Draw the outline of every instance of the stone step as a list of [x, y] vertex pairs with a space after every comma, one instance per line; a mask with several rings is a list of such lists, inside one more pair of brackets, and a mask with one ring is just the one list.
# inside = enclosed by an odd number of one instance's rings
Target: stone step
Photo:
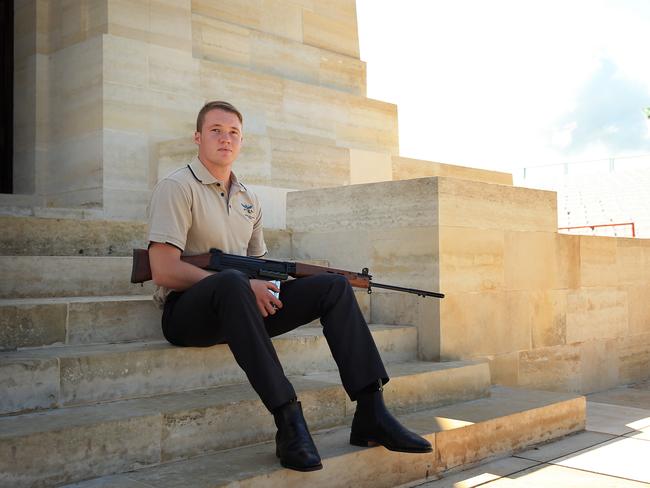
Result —
[[[161, 323], [161, 312], [153, 302], [151, 295], [36, 298], [0, 299], [0, 351], [15, 350], [19, 348], [40, 347], [54, 345], [74, 345], [156, 340], [162, 340]], [[370, 297], [364, 289], [354, 289], [356, 298], [367, 322], [370, 322]], [[313, 325], [321, 327], [318, 319]]]
[[121, 256], [131, 256], [133, 248], [146, 247], [146, 226], [145, 222], [105, 220], [83, 220], [71, 218], [44, 218], [34, 217], [0, 216], [0, 225], [5, 230], [0, 237], [0, 255], [22, 255], [35, 256], [50, 255]]
[[[235, 361], [227, 345], [218, 345], [207, 348], [182, 348], [173, 346], [164, 341], [113, 344], [51, 347], [0, 353], [0, 387], [5, 393], [0, 398], [0, 413], [4, 413], [117, 400], [242, 382], [246, 377]], [[336, 368], [321, 328], [302, 327], [272, 340], [286, 373], [290, 375], [329, 370]], [[384, 361], [388, 363], [412, 360], [417, 357], [417, 331], [414, 327], [371, 325], [371, 331]]]
[[56, 345], [72, 345], [126, 342], [140, 340], [162, 340], [161, 322], [161, 312], [153, 302], [151, 295], [121, 296], [71, 297], [28, 299], [0, 299], [0, 349], [13, 350], [20, 348]]
[[[59, 215], [54, 217], [48, 215], [34, 216], [3, 215], [0, 207], [0, 228], [4, 229], [0, 237], [0, 256], [132, 256], [132, 248], [142, 248], [147, 246], [147, 231], [145, 221], [130, 221], [106, 220], [100, 217], [86, 218], [72, 214], [66, 215], [65, 210], [73, 212], [77, 209], [56, 209]], [[279, 256], [291, 256], [290, 235], [286, 230], [264, 229], [265, 238], [270, 255]]]
[[[190, 479], [192, 487], [201, 488], [228, 486], [339, 487], [382, 488], [402, 485], [420, 480], [436, 479], [446, 471], [475, 463], [490, 457], [501, 456], [584, 429], [586, 405], [584, 397], [569, 394], [495, 387], [490, 397], [399, 416], [400, 420], [408, 427], [426, 437], [434, 447], [433, 453], [411, 454], [391, 452], [382, 447], [361, 448], [349, 445], [349, 428], [345, 427], [315, 433], [314, 439], [323, 460], [324, 470], [307, 473], [302, 473], [282, 468], [276, 459], [274, 442], [258, 444], [130, 472], [77, 483], [67, 487], [86, 488], [108, 486], [117, 488], [150, 487], [160, 488], [186, 486]], [[139, 468], [137, 462], [133, 462], [133, 469]]]
[[[272, 440], [275, 432], [273, 421], [250, 386], [245, 384], [221, 387], [90, 406], [64, 408], [45, 412], [0, 418], [0, 470], [12, 486], [30, 486], [71, 481], [104, 474], [117, 473], [146, 465], [154, 465], [239, 446]], [[490, 388], [489, 369], [487, 362], [458, 362], [444, 363], [400, 363], [387, 366], [392, 379], [385, 387], [385, 400], [396, 414], [487, 396]], [[354, 406], [345, 393], [336, 372], [290, 378], [303, 405], [308, 423], [313, 431], [343, 424], [354, 413]]]
[[8, 213], [23, 215], [29, 215], [29, 209], [35, 206], [41, 206], [44, 202], [44, 198], [31, 194], [14, 194], [0, 193], [0, 214], [10, 214]]
[[71, 256], [0, 256], [0, 275], [4, 276], [0, 284], [0, 298], [28, 298], [74, 296], [138, 295], [153, 292], [153, 285], [150, 281], [143, 286], [130, 283], [132, 257], [93, 257]]

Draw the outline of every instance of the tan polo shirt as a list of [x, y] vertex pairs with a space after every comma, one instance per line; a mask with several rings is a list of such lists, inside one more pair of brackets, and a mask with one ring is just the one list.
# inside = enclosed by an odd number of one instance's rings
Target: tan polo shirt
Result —
[[[217, 180], [196, 157], [189, 164], [173, 172], [160, 181], [154, 189], [149, 209], [149, 241], [172, 244], [181, 250], [185, 256], [206, 253], [212, 248], [220, 249], [227, 253], [260, 257], [268, 252], [263, 238], [262, 211], [257, 197], [231, 174], [230, 193], [226, 192], [224, 182]], [[153, 299], [161, 306], [170, 290], [158, 286]]]

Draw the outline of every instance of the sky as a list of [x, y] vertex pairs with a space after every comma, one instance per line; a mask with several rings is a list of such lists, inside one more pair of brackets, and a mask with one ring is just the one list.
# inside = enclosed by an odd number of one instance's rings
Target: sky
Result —
[[650, 106], [650, 0], [400, 0], [356, 0], [361, 59], [367, 63], [367, 96], [398, 104], [400, 154], [406, 157], [511, 172], [518, 168], [639, 155], [650, 156], [650, 123], [643, 109]]

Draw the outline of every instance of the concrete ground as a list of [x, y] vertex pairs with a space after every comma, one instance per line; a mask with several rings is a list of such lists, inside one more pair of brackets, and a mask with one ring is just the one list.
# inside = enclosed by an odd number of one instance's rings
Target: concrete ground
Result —
[[510, 457], [492, 461], [472, 469], [452, 474], [440, 480], [421, 484], [419, 488], [470, 488], [479, 486], [489, 488], [611, 488], [650, 487], [650, 380], [637, 385], [621, 387], [587, 396], [587, 424], [586, 431], [522, 452]]

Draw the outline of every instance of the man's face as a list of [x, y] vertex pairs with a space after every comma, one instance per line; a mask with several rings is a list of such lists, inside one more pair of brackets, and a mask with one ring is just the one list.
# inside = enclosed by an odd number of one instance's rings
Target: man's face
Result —
[[199, 146], [199, 154], [200, 158], [204, 163], [216, 165], [222, 167], [231, 166], [238, 156], [241, 148], [242, 140], [242, 126], [238, 118], [235, 114], [219, 109], [213, 109], [206, 113], [202, 127], [200, 132], [195, 132], [194, 139], [195, 143]]

